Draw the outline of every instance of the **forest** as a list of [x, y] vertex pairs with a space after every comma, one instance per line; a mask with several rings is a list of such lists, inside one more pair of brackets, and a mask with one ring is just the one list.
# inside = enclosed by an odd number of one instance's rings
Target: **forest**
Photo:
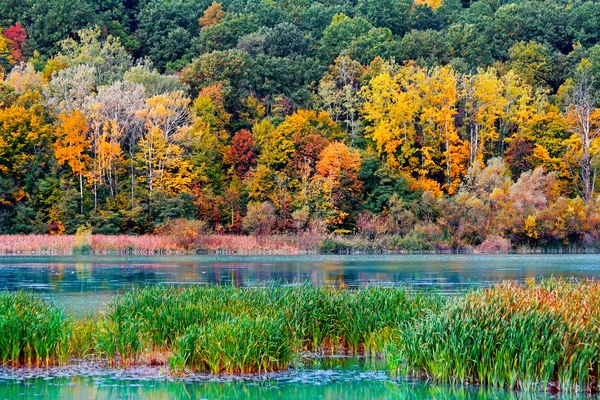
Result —
[[72, 234], [82, 226], [99, 234], [139, 234], [192, 231], [210, 234], [358, 235], [371, 241], [386, 238], [388, 248], [416, 250], [457, 250], [477, 247], [600, 248], [600, 199], [597, 186], [600, 152], [600, 2], [576, 0], [222, 0], [0, 0], [0, 234]]

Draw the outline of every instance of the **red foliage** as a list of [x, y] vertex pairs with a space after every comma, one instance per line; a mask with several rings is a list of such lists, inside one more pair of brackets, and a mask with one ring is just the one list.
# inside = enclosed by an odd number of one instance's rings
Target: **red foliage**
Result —
[[307, 163], [313, 172], [320, 155], [324, 149], [329, 144], [329, 140], [315, 133], [313, 133], [306, 135], [302, 135], [302, 133], [294, 133], [293, 138], [297, 150], [294, 158], [292, 168], [300, 174], [304, 169]]
[[236, 174], [241, 181], [248, 172], [252, 166], [254, 166], [256, 162], [257, 154], [252, 134], [249, 130], [243, 129], [236, 133], [232, 139], [232, 144], [227, 154], [228, 160], [234, 165]]
[[16, 24], [4, 30], [4, 37], [12, 42], [12, 47], [11, 54], [13, 58], [16, 62], [23, 61], [23, 49], [26, 43], [27, 34], [25, 30], [18, 21]]

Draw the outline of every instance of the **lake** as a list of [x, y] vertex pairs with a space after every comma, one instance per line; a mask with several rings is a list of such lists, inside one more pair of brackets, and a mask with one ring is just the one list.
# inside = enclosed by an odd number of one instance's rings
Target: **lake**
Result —
[[[370, 285], [403, 285], [415, 290], [430, 289], [449, 294], [489, 285], [508, 279], [523, 281], [552, 277], [573, 277], [581, 279], [600, 277], [600, 255], [322, 255], [288, 256], [0, 256], [0, 289], [32, 291], [62, 306], [76, 319], [102, 310], [114, 295], [146, 285], [161, 284], [178, 285], [219, 284], [241, 286], [253, 286], [310, 282], [315, 285], [354, 287]], [[420, 382], [398, 380], [392, 377], [380, 366], [366, 365], [360, 360], [331, 360], [287, 372], [240, 379], [203, 376], [182, 380], [165, 377], [161, 369], [112, 370], [85, 365], [52, 368], [48, 370], [17, 370], [6, 368], [0, 370], [0, 398], [42, 397], [47, 398], [157, 398], [221, 398], [268, 399], [299, 398], [348, 399], [379, 398], [510, 399], [523, 398], [520, 394], [504, 391], [442, 387]], [[545, 394], [526, 395], [528, 399], [547, 398]]]

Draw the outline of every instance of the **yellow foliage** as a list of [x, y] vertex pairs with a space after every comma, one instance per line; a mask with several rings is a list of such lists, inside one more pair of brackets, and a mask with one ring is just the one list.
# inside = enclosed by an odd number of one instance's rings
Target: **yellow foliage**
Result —
[[84, 153], [91, 147], [86, 135], [89, 129], [87, 120], [83, 114], [78, 110], [68, 114], [63, 114], [59, 115], [59, 125], [56, 131], [57, 140], [54, 144], [55, 155], [59, 165], [68, 164], [74, 174], [83, 174], [87, 169], [87, 165], [90, 160], [89, 156]]
[[537, 226], [536, 217], [532, 215], [529, 215], [526, 220], [525, 222], [525, 226], [524, 228], [526, 236], [533, 239], [538, 239], [539, 235], [539, 233], [537, 229]]
[[443, 0], [414, 0], [415, 4], [420, 5], [426, 5], [430, 7], [434, 10], [435, 10], [443, 4]]

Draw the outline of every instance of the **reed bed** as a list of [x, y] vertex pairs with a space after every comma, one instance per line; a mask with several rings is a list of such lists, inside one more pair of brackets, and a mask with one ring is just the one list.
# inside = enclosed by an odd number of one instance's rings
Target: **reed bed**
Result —
[[283, 253], [287, 254], [302, 253], [319, 250], [323, 237], [308, 234], [294, 235], [251, 236], [239, 235], [203, 235], [198, 237], [194, 243], [183, 246], [175, 235], [92, 235], [88, 238], [84, 238], [86, 243], [82, 245], [82, 238], [76, 235], [0, 235], [0, 254], [78, 254], [82, 253], [105, 254], [110, 253], [131, 254], [160, 254], [205, 252], [212, 253]]
[[419, 315], [426, 309], [439, 307], [441, 299], [436, 296], [410, 295], [402, 288], [368, 288], [351, 291], [302, 285], [295, 287], [240, 288], [217, 286], [179, 288], [156, 286], [134, 291], [116, 298], [110, 306], [97, 336], [96, 350], [113, 362], [130, 363], [140, 358], [146, 351], [173, 352], [171, 366], [179, 370], [187, 368], [198, 371], [223, 372], [261, 372], [285, 369], [301, 352], [342, 352], [364, 353], [368, 348], [372, 354], [377, 351], [373, 336], [391, 329], [396, 329]]
[[18, 366], [23, 364], [39, 366], [65, 362], [68, 358], [69, 352], [69, 345], [72, 328], [71, 320], [65, 316], [62, 309], [46, 303], [30, 294], [22, 292], [13, 293], [0, 292], [0, 358], [2, 365]]
[[525, 286], [510, 282], [454, 297], [442, 297], [432, 293], [412, 294], [401, 288], [372, 287], [355, 290], [345, 290], [307, 285], [240, 288], [229, 286], [170, 287], [164, 286], [147, 287], [115, 297], [106, 312], [86, 320], [73, 322], [59, 309], [24, 293], [0, 293], [0, 357], [4, 365], [38, 365], [64, 362], [70, 358], [93, 357], [116, 364], [134, 364], [146, 361], [169, 364], [173, 372], [200, 371], [215, 373], [248, 373], [284, 370], [308, 354], [346, 354], [383, 355], [395, 373], [453, 384], [473, 384], [523, 390], [597, 392], [600, 364], [600, 283], [567, 281], [558, 279]]
[[598, 375], [600, 363], [600, 285], [596, 282], [569, 282], [562, 280], [549, 280], [537, 285], [524, 286], [509, 282], [489, 289], [479, 290], [449, 302], [445, 307], [422, 318], [410, 329], [403, 330], [398, 341], [388, 348], [388, 355], [393, 370], [405, 375], [425, 376], [439, 382], [477, 384], [531, 390], [594, 392], [598, 390]]

